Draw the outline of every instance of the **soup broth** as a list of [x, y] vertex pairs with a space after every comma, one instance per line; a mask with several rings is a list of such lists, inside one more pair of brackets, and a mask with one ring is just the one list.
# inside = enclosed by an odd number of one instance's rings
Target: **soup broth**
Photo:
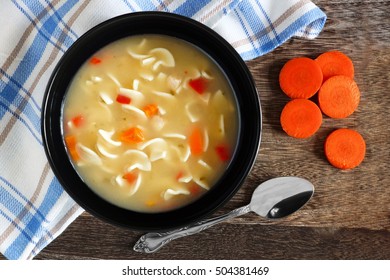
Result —
[[236, 103], [230, 86], [226, 78], [215, 62], [199, 49], [184, 41], [172, 37], [156, 35], [131, 36], [120, 40], [101, 49], [82, 66], [75, 76], [68, 90], [63, 109], [63, 134], [68, 153], [79, 175], [92, 190], [106, 200], [120, 207], [140, 212], [160, 212], [167, 211], [186, 205], [206, 193], [215, 183], [226, 169], [234, 152], [238, 131], [238, 117]]

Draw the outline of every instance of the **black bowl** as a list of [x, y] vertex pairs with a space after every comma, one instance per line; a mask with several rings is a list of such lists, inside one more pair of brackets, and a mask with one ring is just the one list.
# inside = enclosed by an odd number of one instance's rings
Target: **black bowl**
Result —
[[[256, 158], [260, 140], [262, 119], [259, 99], [254, 82], [246, 65], [231, 45], [215, 32], [209, 28], [191, 19], [177, 15], [160, 12], [141, 12], [128, 14], [111, 19], [96, 26], [82, 36], [71, 46], [58, 63], [49, 81], [45, 94], [42, 111], [42, 135], [46, 154], [53, 171], [68, 194], [83, 208], [92, 214], [108, 222], [133, 229], [142, 230], [158, 230], [169, 229], [185, 225], [196, 221], [210, 214], [223, 205], [237, 192], [251, 169]], [[230, 82], [234, 92], [238, 106], [239, 116], [239, 129], [238, 142], [230, 164], [218, 182], [203, 196], [196, 201], [184, 207], [167, 212], [159, 213], [141, 213], [128, 210], [113, 205], [94, 193], [83, 181], [75, 170], [68, 157], [64, 143], [61, 125], [63, 104], [66, 93], [74, 75], [86, 60], [101, 48], [114, 41], [124, 37], [142, 34], [159, 34], [177, 37], [193, 44], [210, 56], [221, 68]]]

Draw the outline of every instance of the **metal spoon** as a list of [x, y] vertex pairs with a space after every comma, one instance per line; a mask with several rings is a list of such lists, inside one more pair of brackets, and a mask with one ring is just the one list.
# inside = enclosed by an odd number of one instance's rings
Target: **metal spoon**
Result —
[[155, 232], [145, 234], [138, 240], [133, 249], [138, 252], [151, 253], [157, 251], [166, 244], [175, 239], [200, 232], [229, 218], [237, 217], [252, 211], [265, 218], [274, 219], [285, 217], [295, 212], [308, 202], [314, 193], [314, 186], [307, 180], [297, 177], [279, 177], [264, 182], [257, 187], [252, 196], [250, 204], [234, 210], [226, 214], [190, 225], [183, 228], [167, 232], [163, 232], [159, 233]]

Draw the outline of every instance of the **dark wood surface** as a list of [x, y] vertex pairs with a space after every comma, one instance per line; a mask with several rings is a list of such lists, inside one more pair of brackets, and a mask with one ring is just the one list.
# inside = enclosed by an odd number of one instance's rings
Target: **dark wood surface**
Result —
[[[86, 213], [82, 214], [68, 229], [41, 252], [35, 259], [390, 259], [390, 86], [390, 1], [369, 0], [359, 1], [313, 1], [324, 10], [328, 17], [324, 30], [315, 40], [293, 38], [272, 52], [247, 63], [257, 83], [263, 110], [263, 126], [262, 141], [255, 167], [241, 189], [226, 206], [214, 214], [221, 214], [248, 203], [252, 192], [258, 184], [270, 178], [280, 176], [300, 176], [308, 179], [316, 186], [316, 192], [309, 204], [289, 218], [272, 223], [261, 219], [252, 213], [229, 221], [196, 235], [174, 241], [156, 253], [148, 255], [132, 252], [132, 246], [143, 233], [114, 227], [99, 220]], [[362, 96], [358, 110], [347, 119], [337, 120], [324, 117], [322, 126], [317, 134], [306, 141], [288, 137], [280, 128], [279, 115], [288, 98], [282, 93], [278, 85], [278, 74], [282, 66], [288, 59], [299, 56], [315, 57], [322, 52], [333, 49], [341, 50], [351, 57], [355, 66], [355, 79], [360, 88]], [[366, 158], [359, 168], [347, 171], [341, 171], [329, 165], [324, 156], [323, 146], [325, 137], [333, 130], [342, 127], [354, 128], [362, 134], [367, 144]]]

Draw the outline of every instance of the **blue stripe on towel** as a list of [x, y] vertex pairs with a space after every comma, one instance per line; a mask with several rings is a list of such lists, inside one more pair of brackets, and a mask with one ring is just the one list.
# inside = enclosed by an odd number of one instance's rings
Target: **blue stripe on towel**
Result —
[[[37, 237], [44, 236], [47, 231], [44, 227], [44, 223], [37, 223], [36, 213], [30, 220], [20, 232], [20, 233], [17, 237], [7, 249], [4, 254], [7, 258], [16, 259], [20, 258], [23, 251], [19, 250], [19, 248], [24, 248], [31, 242], [36, 243]], [[63, 192], [63, 190], [56, 178], [54, 178], [49, 186], [46, 194], [42, 203], [38, 209], [39, 212], [46, 216], [58, 200]], [[27, 233], [32, 233], [36, 240], [28, 238], [29, 234]]]

